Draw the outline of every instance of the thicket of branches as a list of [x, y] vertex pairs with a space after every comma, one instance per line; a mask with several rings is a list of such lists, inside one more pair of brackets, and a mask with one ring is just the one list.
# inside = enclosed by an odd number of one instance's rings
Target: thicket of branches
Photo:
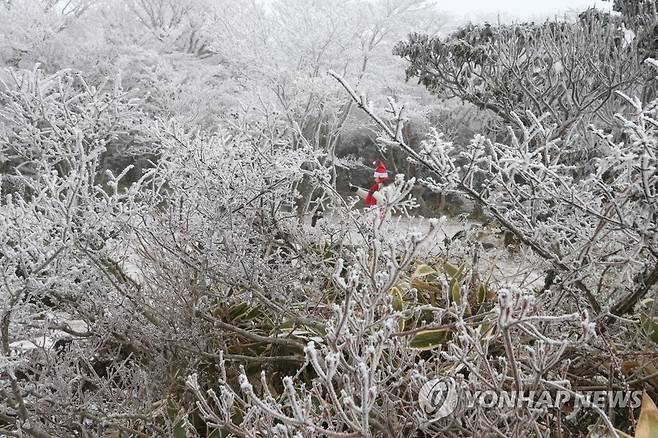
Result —
[[[423, 2], [273, 2], [268, 10], [257, 3], [185, 1], [34, 2], [15, 0], [0, 5], [0, 56], [7, 67], [0, 75], [0, 436], [210, 436], [342, 437], [455, 436], [619, 436], [657, 427], [654, 416], [628, 408], [576, 409], [572, 403], [556, 409], [476, 407], [439, 420], [425, 414], [417, 401], [421, 386], [436, 376], [451, 376], [462, 388], [519, 391], [645, 390], [656, 401], [658, 343], [658, 102], [654, 93], [658, 63], [639, 37], [652, 29], [651, 8], [642, 22], [589, 12], [577, 22], [467, 27], [440, 39], [430, 22], [437, 12]], [[340, 156], [349, 147], [361, 157], [394, 157], [392, 186], [382, 212], [358, 209], [357, 198], [343, 195], [344, 175], [371, 172], [357, 157]], [[466, 229], [451, 240], [445, 218], [426, 220], [413, 217], [419, 185], [427, 197], [458, 196], [477, 204], [491, 225]], [[409, 61], [407, 75], [417, 76], [441, 101], [408, 83], [388, 50], [410, 30], [430, 32], [413, 34], [395, 50]], [[495, 226], [507, 232], [509, 243], [486, 250], [482, 243]], [[328, 212], [311, 227], [309, 216], [320, 205]], [[486, 116], [490, 123], [474, 124], [471, 115]]]

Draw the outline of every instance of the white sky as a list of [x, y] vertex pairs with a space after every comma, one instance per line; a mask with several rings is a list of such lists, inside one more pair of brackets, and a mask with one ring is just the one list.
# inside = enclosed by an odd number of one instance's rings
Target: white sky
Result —
[[584, 10], [591, 6], [595, 6], [600, 9], [610, 9], [613, 1], [605, 2], [601, 0], [436, 0], [440, 9], [460, 15], [464, 15], [475, 18], [479, 16], [500, 14], [504, 17], [519, 19], [536, 19], [548, 17], [561, 16], [566, 12], [579, 12]]

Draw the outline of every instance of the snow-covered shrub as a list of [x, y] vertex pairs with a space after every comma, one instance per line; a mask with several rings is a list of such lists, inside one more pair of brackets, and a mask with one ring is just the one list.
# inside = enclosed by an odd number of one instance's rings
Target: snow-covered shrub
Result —
[[[632, 412], [592, 410], [577, 421], [563, 409], [489, 408], [477, 406], [441, 420], [425, 414], [417, 399], [423, 385], [437, 377], [452, 377], [461, 388], [498, 391], [652, 387], [656, 372], [635, 353], [654, 358], [655, 306], [648, 297], [656, 283], [656, 102], [645, 104], [618, 93], [614, 104], [627, 110], [617, 116], [621, 138], [591, 126], [600, 153], [590, 172], [579, 172], [565, 156], [579, 145], [562, 140], [560, 124], [539, 114], [509, 112], [510, 141], [503, 145], [478, 135], [462, 151], [433, 130], [418, 151], [405, 142], [404, 115], [391, 100], [392, 124], [377, 115], [367, 100], [347, 87], [357, 105], [347, 105], [321, 76], [322, 61], [308, 78], [281, 73], [296, 98], [281, 107], [294, 110], [284, 118], [270, 101], [244, 119], [218, 120], [211, 133], [186, 126], [194, 117], [143, 123], [153, 101], [136, 101], [117, 84], [93, 87], [70, 70], [46, 78], [34, 72], [4, 77], [0, 97], [0, 154], [3, 185], [0, 202], [0, 434], [40, 436], [318, 436], [549, 435], [557, 429], [564, 435], [581, 433], [592, 423], [632, 428]], [[398, 175], [390, 187], [387, 205], [361, 211], [337, 193], [335, 165], [354, 165], [352, 160], [337, 160], [333, 153], [351, 106], [361, 106], [382, 128], [381, 146], [409, 154], [411, 166], [424, 165], [432, 176], [421, 179], [426, 188], [470, 196], [520, 241], [519, 258], [547, 272], [543, 289], [515, 279], [492, 279], [471, 231], [434, 252], [442, 222], [434, 220], [419, 233], [405, 214], [417, 204], [409, 197], [415, 180]], [[110, 147], [128, 154], [145, 152], [158, 154], [144, 174], [137, 173], [109, 161]], [[177, 69], [136, 72], [140, 84], [151, 84], [166, 102], [179, 83], [177, 78], [165, 87], [157, 82]], [[305, 213], [311, 201], [324, 205], [327, 215], [310, 228]], [[183, 91], [172, 107], [183, 113], [197, 106]], [[308, 88], [323, 102], [304, 114]], [[202, 71], [188, 90], [203, 91]]]
[[0, 71], [0, 114], [2, 118], [0, 152], [2, 157], [0, 162], [5, 190], [12, 190], [11, 183], [20, 184], [23, 196], [30, 196], [30, 182], [45, 173], [56, 171], [63, 177], [76, 172], [75, 161], [82, 153], [93, 153], [92, 157], [97, 161], [93, 178], [100, 180], [107, 179], [105, 173], [106, 169], [118, 174], [138, 155], [154, 153], [147, 139], [143, 134], [144, 116], [141, 102], [123, 89], [119, 78], [96, 85], [90, 85], [79, 71], [63, 70], [51, 75], [43, 75], [37, 66], [33, 72], [6, 70]]
[[[3, 82], [1, 90], [0, 156], [2, 160], [2, 187], [0, 193], [0, 274], [2, 278], [0, 336], [3, 361], [1, 369], [0, 429], [36, 436], [69, 436], [84, 427], [86, 415], [98, 415], [116, 403], [143, 406], [138, 392], [148, 390], [142, 379], [125, 366], [131, 355], [128, 350], [114, 351], [109, 334], [121, 331], [121, 322], [116, 320], [125, 297], [118, 294], [114, 271], [114, 249], [111, 242], [124, 234], [125, 227], [143, 206], [138, 194], [142, 185], [151, 177], [148, 173], [127, 188], [123, 181], [131, 168], [126, 168], [115, 175], [105, 162], [106, 151], [120, 136], [127, 136], [140, 113], [127, 95], [118, 88], [108, 90], [89, 87], [82, 78], [70, 72], [62, 72], [46, 78], [37, 71], [11, 74], [11, 82]], [[114, 391], [122, 385], [135, 385], [135, 393]]]
[[[658, 279], [658, 239], [656, 191], [658, 187], [657, 102], [642, 103], [621, 93], [615, 95], [624, 111], [616, 116], [624, 135], [619, 142], [592, 126], [603, 154], [592, 163], [593, 171], [584, 176], [561, 157], [578, 145], [563, 144], [558, 123], [549, 123], [529, 111], [524, 116], [531, 124], [516, 116], [516, 125], [509, 129], [511, 144], [502, 144], [477, 135], [461, 153], [437, 131], [431, 131], [420, 153], [406, 145], [401, 126], [405, 120], [394, 101], [387, 111], [394, 116], [390, 123], [376, 114], [374, 108], [339, 76], [332, 73], [359, 105], [382, 130], [380, 141], [386, 146], [400, 148], [408, 154], [411, 162], [425, 167], [434, 174], [420, 182], [439, 192], [460, 192], [476, 201], [520, 242], [521, 246], [539, 260], [535, 269], [548, 269], [543, 289], [520, 290], [515, 286], [495, 289], [499, 302], [492, 312], [497, 317], [473, 320], [457, 313], [452, 340], [440, 357], [432, 357], [443, 371], [465, 387], [516, 390], [548, 390], [577, 388], [580, 382], [565, 374], [570, 369], [571, 376], [584, 373], [596, 388], [617, 384], [628, 390], [631, 381], [640, 387], [645, 379], [632, 380], [630, 376], [651, 374], [642, 364], [625, 362], [623, 358], [645, 348], [654, 351], [656, 347], [645, 333], [648, 319], [645, 308], [641, 321], [621, 318], [633, 313], [637, 304], [654, 290]], [[435, 432], [477, 434], [484, 429], [490, 431], [541, 434], [561, 419], [563, 431], [576, 429], [564, 412], [551, 410], [541, 412], [517, 408], [498, 411], [475, 409], [457, 417], [435, 421], [429, 428]], [[606, 376], [588, 374], [597, 351], [604, 351], [611, 370]], [[588, 421], [597, 421], [609, 428], [612, 424], [606, 413], [595, 409]], [[616, 422], [626, 428], [632, 427], [632, 412], [617, 412]], [[656, 67], [655, 60], [649, 59], [647, 63]]]
[[436, 134], [430, 137], [420, 158], [437, 170], [437, 177], [428, 183], [432, 186], [462, 191], [487, 207], [491, 214], [535, 252], [550, 263], [560, 276], [559, 292], [564, 288], [572, 294], [574, 306], [583, 303], [602, 316], [610, 312], [616, 315], [628, 314], [658, 280], [658, 240], [656, 191], [658, 187], [656, 101], [644, 105], [638, 100], [617, 92], [617, 99], [627, 102], [626, 111], [615, 115], [625, 134], [620, 142], [593, 126], [589, 127], [598, 138], [602, 157], [593, 160], [591, 174], [578, 178], [579, 170], [562, 159], [569, 149], [554, 132], [558, 125], [545, 123], [531, 113], [526, 114], [534, 123], [528, 127], [518, 119], [518, 131], [510, 129], [511, 145], [496, 143], [482, 137], [476, 137], [462, 154], [469, 164], [458, 169], [449, 156], [446, 142]]
[[584, 12], [575, 23], [567, 20], [508, 24], [472, 24], [462, 27], [446, 38], [422, 33], [413, 33], [395, 47], [394, 53], [408, 61], [406, 70], [407, 78], [415, 78], [434, 94], [444, 97], [457, 97], [495, 115], [501, 121], [500, 125], [515, 123], [518, 118], [530, 125], [533, 119], [527, 117], [525, 110], [544, 115], [549, 122], [558, 124], [554, 133], [564, 138], [579, 136], [578, 141], [583, 142], [582, 129], [589, 123], [607, 121], [610, 111], [617, 110], [610, 100], [611, 93], [617, 89], [634, 90], [643, 76], [634, 33], [624, 29], [621, 18], [592, 9]]

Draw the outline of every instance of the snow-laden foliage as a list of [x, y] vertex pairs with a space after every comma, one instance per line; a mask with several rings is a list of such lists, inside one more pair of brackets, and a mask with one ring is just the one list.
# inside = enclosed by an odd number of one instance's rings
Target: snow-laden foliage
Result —
[[[658, 281], [658, 237], [656, 192], [658, 188], [657, 101], [644, 104], [619, 92], [617, 97], [626, 103], [624, 112], [615, 115], [625, 135], [617, 140], [594, 127], [589, 128], [599, 139], [601, 158], [595, 159], [586, 175], [562, 157], [569, 154], [569, 146], [554, 131], [560, 125], [547, 122], [528, 111], [525, 116], [533, 123], [526, 126], [518, 116], [516, 126], [509, 128], [510, 144], [501, 144], [478, 134], [465, 148], [457, 148], [436, 131], [430, 132], [420, 151], [416, 152], [405, 143], [400, 126], [404, 121], [401, 110], [393, 101], [387, 111], [395, 117], [390, 122], [377, 115], [374, 108], [339, 76], [332, 73], [360, 106], [382, 130], [380, 142], [389, 147], [398, 147], [407, 152], [411, 161], [430, 170], [434, 175], [422, 182], [437, 192], [454, 191], [470, 197], [484, 207], [489, 215], [511, 233], [519, 244], [544, 261], [547, 270], [544, 288], [533, 291], [510, 287], [497, 290], [498, 304], [494, 311], [495, 321], [472, 320], [458, 314], [453, 337], [440, 361], [443, 372], [469, 388], [516, 389], [533, 390], [570, 389], [578, 384], [567, 373], [581, 374], [597, 350], [607, 351], [612, 373], [598, 383], [620, 381], [623, 388], [629, 388], [626, 367], [641, 373], [642, 366], [622, 359], [648, 341], [643, 333], [653, 334], [653, 326], [620, 317], [630, 313], [642, 313], [641, 321], [651, 321], [653, 309], [646, 315], [646, 300]], [[552, 429], [561, 413], [524, 410], [483, 411], [476, 409], [454, 418], [435, 422], [432, 431], [457, 432], [463, 426], [470, 436], [484, 430], [493, 430], [505, 435], [512, 432], [541, 435]], [[608, 429], [612, 423], [603, 411], [592, 412]], [[630, 337], [635, 340], [630, 344], [617, 344]], [[649, 59], [647, 63], [655, 68], [655, 60]], [[566, 419], [572, 422], [580, 412]]]
[[[418, 154], [403, 143], [401, 108], [391, 108], [397, 118], [392, 125], [378, 117], [386, 147], [401, 147], [436, 174], [423, 182], [434, 189], [459, 191], [476, 199], [552, 270], [542, 291], [530, 289], [513, 279], [493, 281], [478, 260], [478, 245], [467, 244], [428, 258], [426, 250], [445, 224], [433, 219], [424, 231], [412, 230], [389, 214], [411, 210], [413, 181], [399, 174], [387, 189], [386, 204], [363, 212], [334, 191], [322, 151], [288, 142], [264, 121], [208, 133], [186, 129], [171, 121], [140, 126], [138, 136], [153, 146], [159, 157], [135, 184], [121, 183], [128, 170], [98, 179], [103, 151], [123, 130], [90, 110], [109, 98], [108, 117], [126, 112], [125, 121], [136, 116], [120, 90], [102, 91], [71, 86], [67, 92], [35, 87], [12, 90], [5, 138], [26, 131], [23, 162], [12, 176], [27, 188], [3, 192], [3, 292], [1, 429], [39, 436], [102, 435], [117, 431], [146, 435], [206, 436], [214, 432], [250, 436], [391, 436], [445, 433], [474, 435], [484, 432], [543, 434], [559, 421], [563, 430], [579, 430], [579, 426], [559, 411], [474, 407], [440, 421], [423, 413], [417, 401], [421, 386], [437, 376], [452, 376], [461, 388], [503, 390], [577, 390], [600, 350], [606, 352], [612, 374], [592, 378], [592, 386], [617, 381], [630, 388], [624, 369], [644, 374], [644, 365], [630, 365], [612, 351], [619, 336], [633, 337], [627, 348], [641, 349], [648, 341], [636, 322], [615, 316], [630, 312], [646, 295], [655, 277], [656, 106], [625, 97], [632, 109], [618, 117], [628, 135], [617, 143], [600, 132], [601, 146], [609, 152], [586, 178], [573, 178], [571, 165], [560, 160], [559, 141], [538, 117], [533, 125], [514, 130], [509, 146], [478, 136], [461, 152], [433, 131]], [[298, 219], [299, 186], [309, 183], [329, 194], [324, 203], [330, 213], [313, 228]], [[611, 426], [609, 413], [596, 408], [584, 414], [588, 422]], [[373, 107], [362, 97], [358, 102], [374, 117]], [[38, 83], [37, 74], [23, 79]]]
[[[496, 45], [491, 38], [516, 36], [513, 26], [494, 36], [480, 26], [458, 34], [474, 48], [455, 41], [436, 50], [465, 55], [471, 77], [456, 76], [454, 86], [504, 105], [506, 132], [472, 124], [467, 132], [479, 132], [464, 145], [437, 127], [420, 136], [398, 100], [412, 87], [395, 85], [386, 47], [410, 22], [435, 17], [426, 2], [307, 1], [253, 3], [243, 10], [234, 2], [84, 0], [2, 3], [0, 59], [19, 68], [40, 60], [44, 69], [1, 71], [0, 93], [0, 436], [349, 437], [450, 436], [577, 436], [599, 427], [611, 434], [636, 429], [637, 410], [621, 408], [458, 405], [454, 414], [441, 419], [426, 412], [419, 400], [422, 386], [437, 378], [451, 378], [462, 391], [562, 391], [572, 395], [589, 390], [656, 390], [658, 246], [657, 209], [657, 107], [651, 79], [642, 83], [633, 53], [613, 43], [623, 28], [538, 26], [540, 39], [517, 39]], [[488, 223], [414, 217], [419, 182], [434, 196], [464, 196], [480, 207]], [[392, 178], [377, 194], [378, 206], [364, 209], [355, 196], [340, 194], [344, 172], [373, 174], [363, 163], [385, 154]], [[373, 127], [379, 128], [378, 146], [347, 158], [337, 157], [338, 147]], [[384, 88], [396, 94], [383, 116], [363, 92]], [[520, 63], [507, 70], [488, 56]], [[596, 53], [602, 40], [620, 51]], [[56, 50], [82, 33], [90, 38]], [[57, 70], [70, 64], [87, 71]], [[548, 42], [574, 48], [568, 54]], [[126, 71], [117, 76], [110, 60]], [[429, 126], [430, 116], [414, 126]], [[658, 68], [651, 58], [645, 68]]]
[[581, 14], [577, 22], [547, 21], [543, 23], [505, 24], [473, 24], [459, 29], [447, 38], [415, 32], [396, 46], [394, 53], [408, 61], [406, 72], [408, 78], [415, 78], [429, 90], [440, 96], [456, 96], [494, 114], [505, 124], [516, 123], [516, 118], [528, 125], [533, 121], [524, 111], [529, 110], [538, 115], [544, 114], [550, 123], [558, 124], [552, 134], [565, 138], [578, 135], [578, 141], [584, 143], [588, 139], [582, 133], [589, 122], [607, 122], [617, 108], [610, 100], [614, 90], [634, 90], [642, 73], [641, 62], [645, 56], [638, 56], [638, 43], [633, 32], [625, 28], [621, 19], [592, 9]]
[[592, 132], [598, 137], [599, 158], [594, 159], [586, 176], [582, 176], [581, 169], [564, 159], [573, 145], [563, 143], [554, 133], [558, 125], [545, 123], [531, 113], [526, 114], [534, 122], [528, 127], [518, 119], [517, 131], [510, 127], [511, 145], [501, 144], [477, 136], [459, 156], [469, 164], [458, 169], [454, 162], [456, 153], [450, 154], [452, 147], [437, 133], [432, 134], [420, 156], [439, 173], [439, 177], [429, 182], [435, 188], [463, 191], [487, 206], [495, 217], [511, 229], [518, 238], [551, 263], [561, 278], [561, 287], [569, 287], [579, 300], [586, 300], [596, 313], [613, 313], [619, 315], [629, 312], [657, 281], [658, 233], [658, 180], [656, 102], [644, 104], [619, 92], [617, 97], [629, 103], [627, 112], [615, 115], [626, 135], [618, 141], [591, 125]]
[[[102, 163], [105, 152], [139, 114], [120, 90], [99, 90], [89, 88], [82, 79], [67, 73], [45, 78], [36, 71], [15, 78], [15, 84], [6, 84], [0, 95], [5, 104], [0, 114], [5, 121], [0, 138], [0, 152], [8, 172], [3, 174], [0, 207], [0, 272], [2, 278], [0, 334], [3, 358], [1, 388], [0, 423], [11, 430], [35, 436], [67, 435], [72, 421], [78, 421], [81, 409], [103, 409], [106, 402], [130, 404], [130, 396], [111, 396], [112, 388], [98, 384], [98, 378], [140, 380], [118, 364], [123, 360], [115, 357], [106, 336], [122, 324], [114, 318], [122, 311], [116, 309], [125, 297], [118, 296], [110, 272], [115, 268], [110, 241], [123, 234], [125, 227], [143, 207], [138, 194], [150, 175], [146, 174], [128, 189], [122, 188], [122, 180], [131, 168], [126, 168], [116, 175]], [[111, 370], [102, 366], [103, 354], [111, 356], [118, 366]], [[105, 327], [106, 331], [100, 334], [92, 327]], [[71, 345], [70, 337], [77, 337], [81, 342]], [[90, 387], [98, 390], [93, 397], [88, 394]], [[51, 417], [55, 406], [58, 418]]]
[[[34, 131], [33, 154], [25, 159], [26, 166], [40, 171], [13, 175], [29, 186], [29, 191], [7, 193], [3, 200], [3, 380], [2, 429], [40, 436], [109, 434], [112, 430], [144, 435], [209, 434], [215, 430], [250, 436], [272, 431], [279, 436], [408, 435], [437, 426], [418, 412], [417, 393], [423, 383], [463, 361], [465, 345], [479, 342], [480, 325], [525, 324], [534, 335], [538, 319], [524, 319], [536, 310], [527, 304], [509, 314], [495, 310], [493, 290], [475, 298], [474, 284], [486, 288], [474, 271], [444, 274], [416, 267], [419, 248], [433, 237], [442, 224], [433, 219], [428, 232], [399, 231], [389, 212], [411, 209], [415, 203], [407, 197], [414, 184], [399, 175], [389, 188], [384, 207], [360, 213], [331, 189], [329, 172], [317, 171], [322, 155], [310, 148], [291, 147], [283, 138], [264, 135], [259, 126], [242, 130], [221, 130], [212, 134], [189, 132], [174, 123], [157, 123], [139, 134], [157, 146], [159, 159], [136, 184], [121, 184], [126, 172], [98, 181], [99, 159], [113, 135], [105, 135], [104, 124], [80, 127], [89, 109], [70, 105], [66, 94], [22, 90], [13, 113], [32, 114], [15, 125]], [[304, 178], [331, 193], [332, 215], [310, 230], [295, 214], [296, 188]], [[509, 347], [507, 364], [524, 355], [509, 339], [505, 327], [497, 334], [483, 329], [484, 349]], [[574, 332], [588, 334], [587, 318], [569, 313], [555, 322], [574, 321]], [[28, 120], [46, 120], [53, 114], [72, 114], [31, 129]], [[85, 89], [75, 96], [84, 103], [104, 93]], [[430, 354], [445, 345], [447, 355]]]

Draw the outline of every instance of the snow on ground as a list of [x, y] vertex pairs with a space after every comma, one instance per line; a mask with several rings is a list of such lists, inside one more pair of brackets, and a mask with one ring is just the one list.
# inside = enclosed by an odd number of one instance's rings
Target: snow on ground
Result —
[[[500, 285], [514, 285], [527, 289], [534, 289], [543, 286], [544, 279], [545, 263], [533, 254], [515, 249], [505, 248], [502, 237], [497, 230], [483, 227], [481, 223], [472, 220], [460, 221], [455, 219], [443, 218], [434, 237], [423, 243], [419, 249], [419, 256], [429, 259], [446, 255], [445, 241], [451, 239], [459, 233], [470, 231], [479, 231], [480, 236], [478, 240], [483, 244], [483, 248], [479, 253], [478, 269], [481, 276], [488, 279], [492, 283]], [[381, 233], [391, 242], [407, 239], [410, 231], [424, 235], [430, 230], [429, 219], [421, 217], [396, 216], [389, 219], [381, 228]], [[361, 233], [356, 230], [349, 237], [354, 241], [362, 240], [368, 236], [368, 229]], [[322, 226], [322, 220], [331, 221], [336, 220], [329, 215], [318, 222], [318, 228]], [[312, 231], [309, 218], [303, 226]], [[457, 241], [452, 245], [460, 245]]]
[[[39, 348], [46, 350], [52, 349], [58, 339], [71, 339], [72, 335], [64, 331], [50, 329], [47, 335], [45, 333], [37, 337], [30, 339], [26, 339], [15, 341], [9, 344], [10, 351], [14, 354], [18, 355], [25, 352]], [[87, 332], [89, 328], [85, 322], [81, 320], [72, 319], [72, 317], [63, 312], [47, 312], [46, 319], [67, 325], [69, 330], [81, 333]]]

